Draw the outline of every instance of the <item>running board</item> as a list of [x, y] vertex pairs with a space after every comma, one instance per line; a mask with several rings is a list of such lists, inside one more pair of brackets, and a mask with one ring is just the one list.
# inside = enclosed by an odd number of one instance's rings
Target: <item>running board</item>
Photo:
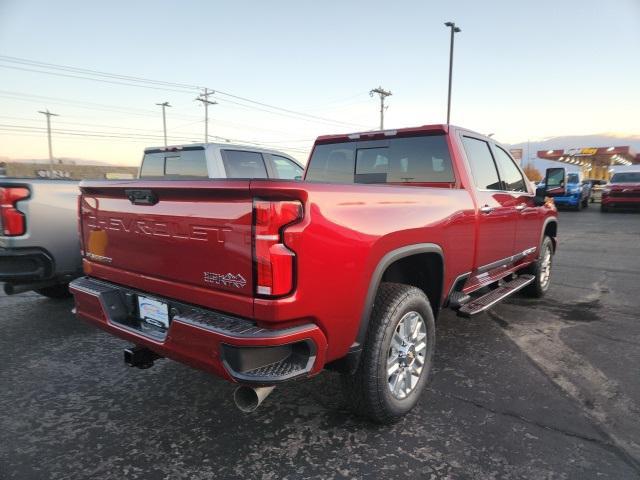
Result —
[[510, 281], [482, 296], [474, 299], [464, 304], [458, 311], [458, 316], [471, 317], [484, 311], [533, 282], [535, 278], [533, 275], [520, 275], [514, 280]]

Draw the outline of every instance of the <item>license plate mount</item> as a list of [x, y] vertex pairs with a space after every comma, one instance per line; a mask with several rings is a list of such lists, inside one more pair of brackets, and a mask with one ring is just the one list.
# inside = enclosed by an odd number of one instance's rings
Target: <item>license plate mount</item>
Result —
[[169, 309], [167, 303], [148, 297], [138, 295], [137, 299], [138, 303], [138, 309], [139, 317], [141, 320], [154, 326], [166, 329], [169, 327]]

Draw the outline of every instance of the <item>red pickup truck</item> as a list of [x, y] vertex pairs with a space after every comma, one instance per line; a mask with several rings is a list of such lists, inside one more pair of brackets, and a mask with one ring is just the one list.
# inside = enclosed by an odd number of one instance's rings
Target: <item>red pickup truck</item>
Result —
[[485, 136], [452, 126], [431, 125], [423, 127], [319, 137], [316, 141], [302, 181], [252, 180], [82, 182], [79, 200], [79, 224], [85, 276], [71, 283], [78, 316], [136, 345], [124, 352], [128, 365], [147, 368], [160, 356], [177, 360], [241, 385], [234, 394], [237, 405], [246, 412], [255, 408], [277, 383], [313, 376], [327, 367], [342, 372], [346, 394], [355, 411], [381, 423], [393, 421], [412, 409], [427, 382], [435, 348], [435, 321], [440, 310], [448, 306], [463, 316], [475, 315], [518, 290], [538, 298], [548, 289], [557, 232], [557, 210], [547, 196], [564, 194], [565, 169], [548, 169], [544, 191], [536, 192], [505, 148]]

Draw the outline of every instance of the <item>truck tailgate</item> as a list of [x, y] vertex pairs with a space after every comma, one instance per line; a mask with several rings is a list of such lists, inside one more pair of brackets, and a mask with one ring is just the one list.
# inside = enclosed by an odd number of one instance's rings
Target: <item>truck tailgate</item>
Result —
[[[86, 182], [81, 185], [82, 197], [80, 208], [85, 271], [93, 276], [116, 282], [121, 282], [150, 292], [184, 301], [221, 308], [233, 298], [236, 306], [244, 305], [248, 308], [232, 308], [240, 313], [249, 315], [253, 286], [251, 230], [252, 226], [252, 201], [248, 181], [219, 180], [221, 181]], [[246, 302], [238, 302], [239, 297], [245, 297]]]

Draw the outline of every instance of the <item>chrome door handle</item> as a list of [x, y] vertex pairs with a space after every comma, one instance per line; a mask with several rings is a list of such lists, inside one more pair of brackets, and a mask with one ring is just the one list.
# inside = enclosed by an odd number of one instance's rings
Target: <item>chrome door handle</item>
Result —
[[492, 212], [494, 208], [487, 205], [484, 206], [480, 207], [479, 211], [480, 210], [483, 213], [488, 214]]
[[526, 205], [524, 204], [520, 204], [515, 207], [517, 209], [515, 210], [521, 211], [525, 209], [526, 207]]

